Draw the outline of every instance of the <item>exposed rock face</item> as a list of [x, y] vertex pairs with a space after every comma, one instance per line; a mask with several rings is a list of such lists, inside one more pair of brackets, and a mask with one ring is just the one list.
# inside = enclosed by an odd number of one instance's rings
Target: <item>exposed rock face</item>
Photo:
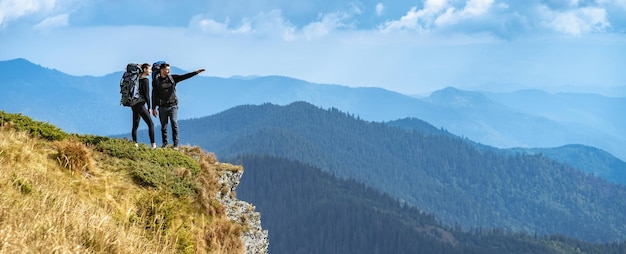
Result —
[[243, 171], [225, 171], [220, 177], [218, 183], [220, 186], [220, 190], [217, 195], [217, 199], [225, 206], [227, 215], [231, 220], [240, 222], [246, 226], [247, 231], [243, 232], [242, 237], [245, 247], [245, 253], [254, 254], [268, 253], [268, 248], [269, 244], [268, 237], [268, 231], [263, 229], [261, 226], [261, 222], [260, 213], [255, 211], [255, 208], [252, 204], [236, 199], [235, 194], [235, 190], [238, 185], [243, 174]]

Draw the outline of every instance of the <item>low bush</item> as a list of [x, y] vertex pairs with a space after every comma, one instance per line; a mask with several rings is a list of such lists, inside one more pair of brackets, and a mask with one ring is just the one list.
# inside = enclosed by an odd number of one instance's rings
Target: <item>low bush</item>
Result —
[[65, 139], [69, 135], [61, 130], [61, 129], [51, 124], [32, 120], [32, 119], [26, 116], [19, 114], [13, 114], [0, 111], [0, 126], [8, 126], [14, 128], [15, 130], [27, 132], [34, 136], [42, 138], [51, 141], [56, 141]]

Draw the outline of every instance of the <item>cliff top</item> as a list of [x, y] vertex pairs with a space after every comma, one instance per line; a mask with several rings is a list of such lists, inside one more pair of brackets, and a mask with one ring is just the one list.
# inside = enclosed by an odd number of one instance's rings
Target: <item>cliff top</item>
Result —
[[214, 155], [196, 147], [183, 146], [179, 151], [171, 149], [150, 149], [144, 145], [137, 147], [129, 141], [98, 136], [68, 134], [49, 124], [35, 121], [25, 116], [0, 112], [0, 193], [0, 240], [0, 249], [9, 252], [48, 252], [169, 253], [209, 252], [214, 253], [243, 253], [247, 247], [242, 236], [252, 227], [242, 218], [235, 220], [222, 201], [235, 199], [233, 189], [239, 182], [223, 182], [225, 174], [242, 174], [243, 167], [219, 162]]

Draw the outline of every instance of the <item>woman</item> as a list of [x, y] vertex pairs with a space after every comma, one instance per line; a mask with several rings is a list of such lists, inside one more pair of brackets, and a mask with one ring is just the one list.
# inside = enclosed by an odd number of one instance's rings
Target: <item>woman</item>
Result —
[[[133, 118], [132, 134], [132, 138], [136, 146], [138, 146], [137, 141], [137, 130], [139, 126], [140, 120], [140, 116], [148, 126], [148, 131], [152, 149], [156, 149], [156, 145], [154, 135], [154, 126], [153, 122], [150, 117], [149, 109], [151, 105], [149, 89], [149, 81], [147, 77], [151, 75], [151, 64], [145, 63], [141, 65], [142, 71], [139, 81], [139, 92], [144, 101], [136, 104], [132, 106]], [[147, 108], [145, 107], [145, 103], [147, 103]]]

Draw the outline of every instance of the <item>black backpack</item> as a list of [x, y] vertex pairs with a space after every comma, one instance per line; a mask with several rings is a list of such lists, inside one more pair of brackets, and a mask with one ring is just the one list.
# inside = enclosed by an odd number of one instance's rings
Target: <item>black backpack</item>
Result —
[[167, 62], [163, 61], [156, 61], [158, 62], [154, 62], [152, 66], [152, 79], [153, 81], [157, 79], [160, 75], [160, 65]]
[[142, 70], [140, 64], [130, 63], [127, 66], [125, 71], [120, 82], [120, 91], [121, 97], [120, 104], [124, 106], [132, 107], [138, 103], [145, 101], [140, 94], [139, 89], [139, 80]]
[[[160, 68], [161, 64], [167, 63], [164, 61], [156, 61], [158, 62], [154, 62], [152, 66], [152, 84], [154, 88], [155, 81], [157, 81], [161, 75], [160, 74]], [[168, 77], [173, 84], [174, 82], [174, 81], [170, 74]]]

